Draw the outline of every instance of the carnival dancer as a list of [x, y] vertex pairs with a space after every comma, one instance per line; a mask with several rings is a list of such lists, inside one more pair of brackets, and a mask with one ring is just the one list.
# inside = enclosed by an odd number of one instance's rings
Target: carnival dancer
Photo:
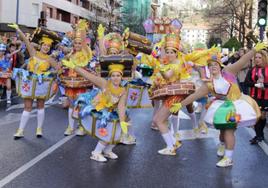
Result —
[[[30, 59], [27, 68], [28, 71], [20, 70], [25, 74], [27, 71], [27, 75], [31, 75], [42, 80], [44, 77], [48, 77], [49, 72], [47, 72], [51, 66], [58, 70], [57, 64], [54, 59], [50, 58], [48, 54], [52, 45], [53, 40], [47, 36], [43, 36], [40, 42], [40, 51], [36, 51], [30, 43], [30, 42], [19, 28], [17, 24], [11, 24], [8, 26], [16, 30], [20, 37], [26, 45], [28, 51], [30, 55]], [[33, 100], [37, 98], [37, 123], [36, 136], [39, 138], [43, 136], [42, 129], [45, 117], [45, 112], [44, 105], [46, 97], [44, 96], [37, 96], [25, 97], [21, 96], [24, 98], [24, 110], [22, 114], [20, 122], [19, 127], [14, 135], [14, 139], [18, 139], [24, 137], [24, 129], [27, 124], [28, 120], [29, 120], [32, 109]], [[16, 75], [13, 71], [13, 76]], [[30, 87], [29, 85], [24, 87]], [[49, 93], [46, 90], [45, 93]], [[25, 75], [26, 79], [28, 77]], [[33, 89], [32, 87], [28, 89]]]
[[248, 96], [241, 93], [238, 84], [237, 85], [235, 75], [244, 67], [245, 63], [248, 63], [255, 53], [267, 47], [268, 46], [262, 43], [258, 43], [255, 48], [243, 56], [240, 60], [233, 64], [227, 66], [222, 69], [223, 65], [217, 55], [211, 55], [207, 60], [211, 75], [211, 80], [202, 85], [196, 92], [188, 97], [180, 103], [173, 104], [169, 111], [176, 112], [183, 106], [187, 105], [195, 100], [204, 96], [211, 92], [215, 99], [209, 106], [204, 120], [209, 125], [214, 125], [216, 129], [220, 129], [220, 137], [219, 135], [220, 142], [217, 153], [217, 156], [224, 157], [215, 165], [219, 167], [226, 167], [234, 165], [232, 158], [235, 142], [235, 137], [234, 133], [237, 127], [241, 127], [250, 126], [256, 123], [258, 118], [260, 117], [260, 111], [256, 102]]
[[[104, 36], [105, 28], [100, 24], [98, 28], [98, 35], [100, 54], [101, 56], [112, 57], [110, 58], [122, 55], [126, 55], [126, 53], [124, 50], [124, 43], [122, 37], [119, 33], [109, 33], [105, 35]], [[129, 125], [128, 129], [128, 133], [126, 134], [123, 133], [121, 137], [120, 143], [128, 145], [136, 144], [136, 138], [134, 135], [133, 125]]]
[[[154, 60], [153, 62], [154, 72], [153, 76], [150, 79], [155, 80], [157, 73], [158, 75], [160, 62], [165, 63], [166, 59], [163, 46], [164, 38], [160, 41], [160, 42], [156, 43], [153, 49], [152, 56]], [[180, 80], [188, 82], [190, 80], [191, 82], [191, 78], [189, 72], [187, 68], [186, 63], [184, 56], [186, 55], [179, 51], [177, 53], [176, 51], [177, 57], [177, 62], [179, 65], [181, 69], [182, 74]], [[179, 132], [178, 133], [179, 127], [179, 116], [175, 114], [171, 114], [169, 118], [169, 123], [171, 131], [175, 138], [178, 140], [180, 139]], [[187, 111], [191, 119], [192, 125], [194, 130], [196, 130], [198, 126], [197, 123], [196, 116], [194, 112], [192, 104], [187, 106]], [[155, 100], [154, 98], [153, 102], [154, 110], [153, 117], [155, 116], [160, 106], [161, 101], [159, 100]], [[153, 120], [151, 127], [154, 130], [158, 130], [158, 127], [154, 124]], [[181, 47], [179, 44], [179, 48], [181, 51]], [[174, 34], [172, 35], [177, 35], [178, 37], [178, 34]]]
[[[154, 79], [152, 89], [156, 87], [161, 87], [162, 84], [172, 84], [179, 81], [186, 76], [187, 73], [183, 71], [183, 64], [177, 58], [180, 42], [180, 38], [175, 34], [169, 34], [165, 36], [164, 45], [165, 54], [167, 63], [163, 63], [160, 68], [160, 72]], [[176, 149], [180, 147], [181, 143], [177, 141], [169, 129], [167, 123], [168, 119], [171, 114], [169, 110], [172, 104], [180, 101], [188, 95], [174, 95], [172, 96], [168, 96], [164, 98], [161, 106], [153, 118], [153, 123], [155, 123], [158, 127], [165, 142], [167, 147], [163, 149], [158, 151], [159, 154], [166, 155], [176, 155]]]
[[[122, 128], [123, 133], [127, 133], [128, 122], [126, 124], [126, 92], [125, 88], [120, 85], [122, 80], [124, 66], [120, 64], [115, 64], [109, 65], [109, 75], [110, 79], [108, 81], [101, 77], [95, 75], [79, 67], [70, 61], [65, 61], [64, 59], [63, 64], [72, 69], [81, 75], [85, 78], [91, 81], [94, 85], [101, 90], [97, 91], [94, 88], [88, 95], [86, 94], [81, 95], [81, 98], [86, 98], [83, 100], [86, 105], [85, 107], [81, 109], [81, 122], [89, 116], [93, 117], [97, 117], [99, 123], [93, 125], [96, 132], [92, 132], [91, 134], [99, 139], [97, 145], [94, 150], [91, 154], [91, 159], [101, 162], [105, 162], [108, 160], [105, 158], [117, 159], [118, 157], [112, 150], [117, 142], [114, 140], [116, 135], [120, 137]], [[120, 121], [121, 128], [117, 125], [113, 125], [113, 129], [109, 129], [108, 125], [110, 121]], [[108, 141], [104, 139], [109, 136], [112, 140]], [[85, 123], [86, 125], [93, 124], [92, 121]], [[78, 104], [80, 100], [82, 99], [78, 99]], [[117, 129], [114, 131], [112, 130]]]
[[251, 144], [256, 144], [264, 140], [264, 131], [263, 133], [266, 123], [266, 113], [268, 110], [268, 87], [267, 89], [268, 83], [268, 55], [266, 51], [262, 50], [263, 51], [256, 52], [254, 60], [254, 67], [250, 69], [247, 75], [245, 82], [244, 82], [246, 86], [250, 88], [250, 96], [255, 99], [259, 106], [261, 111], [261, 117], [258, 122], [254, 125], [256, 136], [252, 139], [250, 141]]
[[[88, 25], [86, 21], [84, 20], [79, 20], [79, 21], [74, 31], [73, 47], [73, 51], [68, 55], [65, 56], [65, 58], [72, 62], [75, 65], [82, 68], [86, 69], [92, 57], [92, 52], [86, 42], [86, 30], [88, 29]], [[64, 133], [65, 137], [73, 134], [75, 129], [75, 120], [73, 117], [73, 113], [75, 113], [73, 107], [74, 107], [74, 103], [79, 94], [84, 93], [87, 91], [88, 87], [83, 86], [79, 87], [70, 87], [67, 85], [65, 85], [65, 94], [68, 98], [69, 100], [68, 117], [68, 126]], [[71, 69], [68, 69], [64, 76], [71, 79], [75, 79], [79, 77], [75, 71]], [[80, 125], [75, 134], [81, 136], [85, 134], [83, 129]]]
[[11, 65], [10, 58], [7, 56], [6, 51], [6, 45], [4, 43], [0, 43], [0, 85], [5, 86], [6, 86], [6, 92], [7, 104], [11, 104], [11, 70]]

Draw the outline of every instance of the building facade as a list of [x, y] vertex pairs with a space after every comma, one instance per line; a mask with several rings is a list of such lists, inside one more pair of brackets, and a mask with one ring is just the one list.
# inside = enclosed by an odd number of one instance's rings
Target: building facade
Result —
[[38, 19], [40, 16], [40, 12], [43, 11], [46, 13], [47, 25], [48, 29], [56, 31], [66, 32], [71, 30], [71, 24], [75, 23], [81, 18], [87, 19], [91, 22], [104, 23], [106, 26], [109, 22], [117, 20], [120, 15], [120, 11], [113, 11], [120, 7], [120, 1], [118, 0], [56, 0], [0, 0], [0, 23], [17, 23], [24, 26], [32, 28], [36, 27], [38, 23]]
[[208, 27], [204, 25], [199, 25], [197, 26], [189, 24], [184, 24], [181, 31], [181, 37], [183, 42], [188, 43], [192, 48], [197, 43], [201, 43], [206, 44], [209, 36], [209, 27]]

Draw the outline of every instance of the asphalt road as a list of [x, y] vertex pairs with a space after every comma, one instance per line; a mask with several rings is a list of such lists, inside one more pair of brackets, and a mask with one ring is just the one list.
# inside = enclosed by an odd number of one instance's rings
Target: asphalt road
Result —
[[217, 131], [210, 128], [209, 135], [203, 138], [196, 138], [189, 129], [190, 121], [187, 119], [183, 119], [181, 128], [183, 137], [183, 145], [177, 152], [177, 156], [161, 156], [156, 152], [164, 147], [164, 143], [159, 133], [150, 129], [150, 122], [152, 114], [152, 109], [137, 109], [132, 112], [132, 117], [136, 138], [137, 136], [137, 144], [132, 146], [118, 145], [113, 151], [119, 155], [119, 160], [110, 160], [106, 163], [99, 163], [89, 159], [90, 153], [94, 148], [97, 141], [89, 136], [79, 137], [74, 136], [64, 137], [63, 133], [67, 125], [67, 111], [63, 109], [58, 105], [49, 105], [46, 109], [46, 117], [44, 127], [44, 137], [40, 139], [35, 137], [36, 121], [36, 112], [33, 112], [25, 131], [25, 138], [14, 141], [13, 135], [18, 126], [23, 107], [18, 100], [13, 100], [13, 105], [7, 108], [4, 103], [0, 103], [0, 187], [11, 188], [82, 188], [107, 187], [111, 188], [136, 187], [157, 187], [201, 188], [205, 187], [218, 188], [266, 188], [268, 184], [267, 173], [268, 175], [268, 156], [265, 152], [268, 145], [264, 143], [263, 147], [250, 145], [248, 140], [251, 139], [252, 129], [238, 129], [236, 134], [237, 136], [237, 142], [234, 154], [234, 166], [227, 168], [217, 168], [215, 164], [220, 159], [216, 156], [217, 142]]

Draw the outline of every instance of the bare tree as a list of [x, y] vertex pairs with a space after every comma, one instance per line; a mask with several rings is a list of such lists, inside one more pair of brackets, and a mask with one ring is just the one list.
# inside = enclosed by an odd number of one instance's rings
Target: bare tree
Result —
[[104, 0], [104, 6], [107, 11], [107, 14], [105, 16], [107, 19], [108, 20], [107, 29], [108, 32], [112, 32], [114, 30], [114, 26], [115, 26], [121, 23], [120, 17], [119, 14], [121, 5], [120, 1], [116, 0]]
[[228, 38], [237, 37], [239, 41], [244, 46], [246, 42], [246, 36], [248, 32], [252, 30], [252, 22], [253, 0], [223, 0], [217, 2], [213, 0], [209, 0], [206, 2], [210, 5], [205, 14], [205, 18], [210, 22], [212, 27], [211, 32], [215, 33], [224, 38]]

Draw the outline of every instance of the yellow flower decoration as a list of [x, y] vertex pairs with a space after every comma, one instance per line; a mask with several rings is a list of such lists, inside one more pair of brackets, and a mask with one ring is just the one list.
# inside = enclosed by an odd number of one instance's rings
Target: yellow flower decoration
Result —
[[168, 110], [172, 113], [177, 113], [182, 107], [181, 103], [176, 103], [172, 104], [171, 108]]
[[104, 94], [103, 92], [102, 94], [101, 94], [94, 99], [93, 104], [95, 105], [95, 109], [98, 111], [102, 110], [106, 108], [111, 108], [113, 105], [109, 96]]
[[72, 61], [75, 66], [83, 67], [87, 66], [91, 58], [91, 54], [89, 54], [82, 50], [83, 51], [77, 52], [74, 54], [73, 55], [70, 59], [70, 61]]

